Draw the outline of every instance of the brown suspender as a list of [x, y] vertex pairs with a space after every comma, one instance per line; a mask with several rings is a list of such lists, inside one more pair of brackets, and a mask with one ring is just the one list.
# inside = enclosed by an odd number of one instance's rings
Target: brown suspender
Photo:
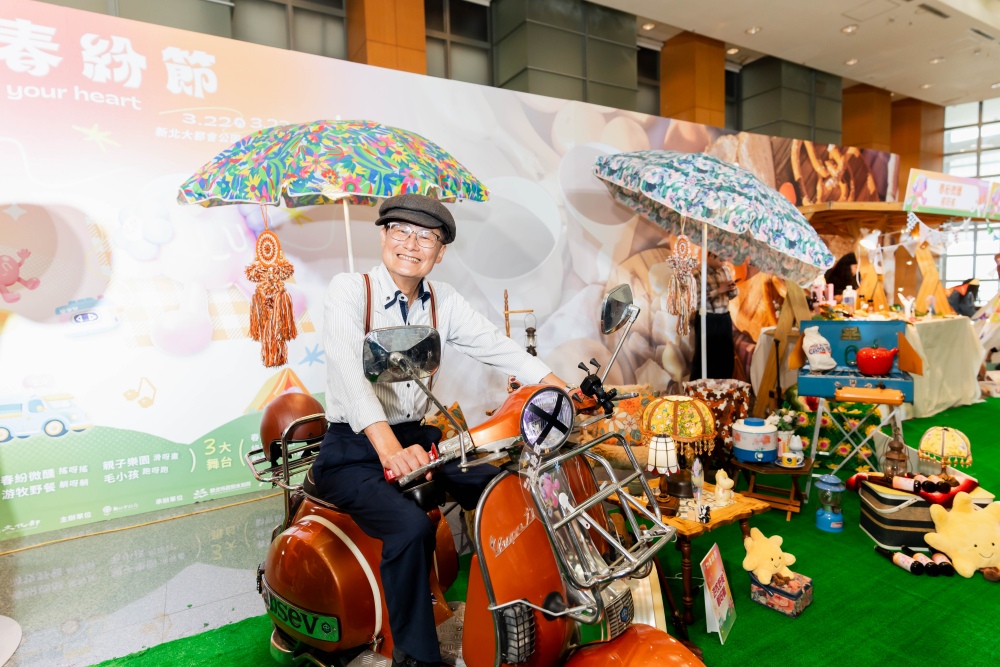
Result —
[[[363, 274], [365, 284], [366, 296], [365, 321], [365, 336], [371, 331], [371, 318], [372, 296], [370, 277], [369, 274]], [[426, 281], [427, 288], [430, 295], [431, 317], [432, 327], [437, 329], [436, 301], [434, 290], [430, 282]]]

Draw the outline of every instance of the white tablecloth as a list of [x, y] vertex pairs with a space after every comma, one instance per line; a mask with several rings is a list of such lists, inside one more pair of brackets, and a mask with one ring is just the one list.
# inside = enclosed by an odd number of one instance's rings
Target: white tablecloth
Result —
[[951, 407], [970, 404], [979, 400], [981, 395], [977, 377], [986, 353], [975, 331], [971, 320], [967, 316], [923, 321], [907, 326], [907, 339], [923, 359], [923, 376], [914, 376], [914, 394], [913, 417], [931, 416]]
[[[922, 321], [907, 326], [906, 337], [923, 361], [923, 376], [914, 376], [914, 403], [907, 416], [918, 417], [930, 416], [951, 407], [970, 404], [979, 400], [981, 395], [977, 377], [986, 352], [969, 318], [957, 317]], [[752, 356], [750, 374], [754, 391], [758, 392], [770, 350], [774, 348], [773, 326], [761, 330], [760, 338]], [[781, 367], [781, 386], [783, 390], [797, 382], [797, 371], [787, 370], [787, 353]]]
[[[775, 327], [771, 326], [761, 329], [759, 339], [751, 358], [750, 379], [755, 395], [759, 393], [759, 388], [767, 363], [770, 351], [774, 350], [776, 355], [777, 350], [774, 344], [773, 334]], [[797, 383], [798, 370], [789, 371], [788, 366], [788, 353], [792, 350], [791, 346], [787, 346], [785, 354], [781, 364], [781, 376], [780, 383], [782, 391]], [[794, 328], [793, 332], [797, 335], [798, 330]]]

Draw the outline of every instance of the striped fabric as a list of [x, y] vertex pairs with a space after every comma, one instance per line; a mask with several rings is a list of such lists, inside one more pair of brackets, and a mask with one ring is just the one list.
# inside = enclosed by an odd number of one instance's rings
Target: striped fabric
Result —
[[[415, 383], [372, 384], [363, 376], [361, 355], [364, 332], [365, 291], [362, 274], [341, 273], [334, 277], [327, 290], [324, 302], [324, 342], [327, 373], [326, 414], [329, 422], [348, 423], [356, 433], [374, 423], [386, 420], [390, 425], [422, 419], [432, 405]], [[437, 310], [438, 328], [442, 341], [470, 356], [528, 384], [537, 383], [551, 371], [547, 366], [504, 335], [486, 317], [475, 311], [451, 285], [435, 281], [433, 285]], [[383, 307], [395, 298], [398, 289], [384, 265], [380, 265], [370, 272], [372, 288], [371, 329], [404, 325], [400, 307]], [[409, 307], [408, 325], [430, 325], [430, 304], [425, 301]]]

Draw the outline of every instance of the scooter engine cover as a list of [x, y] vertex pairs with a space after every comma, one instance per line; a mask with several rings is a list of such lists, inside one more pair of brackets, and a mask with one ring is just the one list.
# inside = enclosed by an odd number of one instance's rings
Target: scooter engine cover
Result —
[[381, 583], [377, 564], [380, 560], [381, 542], [368, 537], [344, 513], [314, 511], [303, 516], [271, 543], [264, 565], [263, 581], [268, 612], [275, 624], [290, 635], [324, 651], [340, 651], [367, 644], [373, 636], [387, 632], [388, 621], [381, 594]]

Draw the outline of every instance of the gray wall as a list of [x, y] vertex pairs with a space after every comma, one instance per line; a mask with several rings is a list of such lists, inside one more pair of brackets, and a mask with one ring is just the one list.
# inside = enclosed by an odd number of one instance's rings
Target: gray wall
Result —
[[740, 108], [741, 130], [776, 136], [839, 144], [841, 139], [842, 94], [840, 77], [771, 57], [766, 57], [744, 66], [740, 73]]
[[492, 4], [495, 82], [498, 87], [635, 110], [638, 95], [635, 15], [576, 0], [494, 0]]

